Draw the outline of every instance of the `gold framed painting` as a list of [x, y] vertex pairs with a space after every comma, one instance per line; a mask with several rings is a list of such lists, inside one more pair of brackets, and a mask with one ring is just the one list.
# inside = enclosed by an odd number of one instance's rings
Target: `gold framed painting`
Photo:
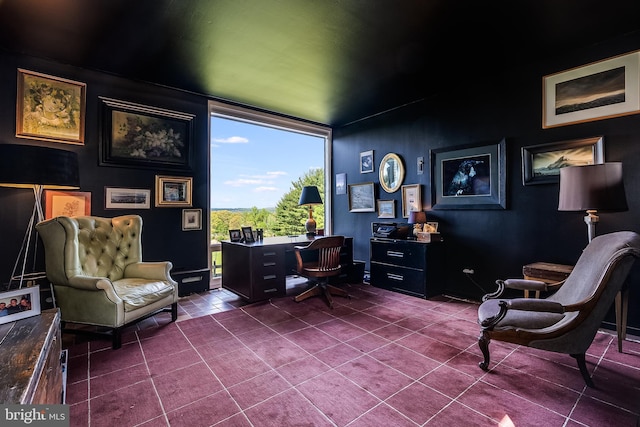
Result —
[[86, 83], [65, 79], [18, 68], [17, 98], [16, 109], [16, 137], [26, 138], [57, 142], [83, 145], [85, 129]]
[[156, 200], [155, 207], [192, 207], [192, 177], [186, 177], [164, 176], [156, 175]]
[[49, 219], [60, 216], [66, 216], [70, 217], [81, 216], [87, 216], [91, 215], [91, 192], [63, 191], [45, 190], [45, 219]]
[[640, 113], [640, 51], [635, 51], [543, 77], [543, 128], [548, 128]]

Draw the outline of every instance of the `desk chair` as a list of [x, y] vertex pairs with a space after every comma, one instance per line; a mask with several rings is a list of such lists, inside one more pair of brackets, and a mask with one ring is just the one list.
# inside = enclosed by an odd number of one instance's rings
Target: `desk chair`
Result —
[[349, 298], [349, 294], [344, 290], [328, 284], [329, 277], [337, 276], [341, 273], [340, 254], [341, 250], [344, 245], [344, 236], [329, 236], [316, 238], [312, 243], [307, 246], [296, 246], [294, 249], [297, 264], [296, 267], [298, 274], [315, 282], [314, 286], [293, 298], [297, 303], [311, 297], [320, 295], [324, 295], [330, 308], [333, 308], [333, 304], [332, 295], [340, 296]]

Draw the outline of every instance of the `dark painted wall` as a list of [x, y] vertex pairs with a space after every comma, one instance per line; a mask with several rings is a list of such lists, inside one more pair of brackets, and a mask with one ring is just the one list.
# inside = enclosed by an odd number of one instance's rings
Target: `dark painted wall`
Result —
[[[597, 234], [620, 230], [640, 231], [640, 194], [637, 190], [640, 180], [640, 115], [634, 115], [542, 130], [542, 76], [638, 49], [640, 45], [640, 35], [636, 34], [556, 58], [538, 61], [517, 69], [509, 68], [508, 57], [492, 78], [474, 82], [474, 68], [484, 64], [469, 64], [468, 79], [453, 87], [445, 88], [437, 96], [334, 130], [333, 157], [333, 173], [347, 172], [347, 184], [376, 181], [377, 199], [396, 199], [396, 221], [403, 221], [401, 210], [401, 190], [390, 195], [380, 188], [377, 172], [380, 160], [387, 152], [395, 152], [404, 159], [406, 168], [405, 184], [422, 184], [422, 199], [429, 221], [438, 221], [445, 240], [447, 257], [445, 266], [432, 266], [445, 269], [447, 294], [478, 300], [485, 291], [492, 290], [496, 278], [520, 277], [523, 264], [539, 261], [574, 264], [587, 242], [586, 226], [579, 212], [557, 212], [558, 184], [522, 185], [521, 148], [526, 146], [604, 135], [606, 161], [623, 161], [625, 183], [629, 206], [629, 212], [602, 214]], [[496, 143], [506, 137], [507, 210], [431, 210], [429, 150], [468, 144]], [[379, 221], [376, 213], [349, 213], [347, 195], [334, 195], [334, 232], [354, 236], [355, 259], [369, 260], [370, 222]], [[640, 332], [640, 296], [638, 263], [632, 272], [629, 324]], [[372, 174], [359, 174], [359, 152], [373, 149], [377, 171]], [[425, 157], [425, 174], [417, 175], [416, 159], [421, 156]], [[482, 289], [473, 284], [461, 271], [465, 268], [475, 269], [474, 279]]]
[[[206, 268], [209, 241], [208, 218], [208, 117], [207, 100], [203, 97], [152, 85], [129, 81], [115, 76], [75, 68], [39, 59], [16, 56], [0, 52], [0, 112], [0, 143], [31, 144], [53, 147], [77, 152], [79, 157], [81, 186], [80, 191], [92, 192], [92, 215], [111, 217], [124, 214], [135, 213], [143, 216], [143, 256], [145, 261], [170, 260], [176, 269]], [[193, 141], [192, 171], [175, 171], [99, 166], [100, 133], [100, 105], [99, 96], [103, 96], [187, 113], [195, 115]], [[86, 83], [87, 87], [87, 97], [85, 142], [84, 146], [15, 138], [15, 125], [17, 68], [29, 70]], [[33, 206], [33, 191], [8, 188], [0, 188], [0, 233], [2, 237], [0, 248], [0, 283], [6, 283], [10, 276]], [[175, 176], [193, 176], [193, 208], [203, 208], [203, 230], [183, 232], [181, 228], [182, 208], [157, 208], [153, 206], [155, 194], [155, 178], [157, 174]], [[151, 189], [152, 207], [147, 210], [105, 210], [105, 186]]]

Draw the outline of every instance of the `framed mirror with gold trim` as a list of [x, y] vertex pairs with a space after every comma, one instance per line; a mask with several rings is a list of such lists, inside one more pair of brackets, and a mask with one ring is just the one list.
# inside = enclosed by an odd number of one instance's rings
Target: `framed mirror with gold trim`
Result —
[[379, 169], [379, 179], [382, 187], [387, 193], [392, 193], [400, 189], [404, 179], [405, 169], [402, 160], [399, 155], [392, 153], [388, 153], [381, 161]]

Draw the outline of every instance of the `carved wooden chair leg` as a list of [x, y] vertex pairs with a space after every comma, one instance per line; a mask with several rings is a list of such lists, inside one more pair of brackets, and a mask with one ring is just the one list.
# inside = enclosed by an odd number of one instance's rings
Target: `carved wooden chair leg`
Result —
[[177, 320], [178, 316], [178, 303], [176, 302], [171, 305], [171, 318], [172, 322], [175, 322]]
[[586, 366], [585, 353], [581, 354], [572, 354], [571, 356], [576, 359], [578, 366], [582, 376], [585, 381], [586, 385], [591, 388], [595, 388], [593, 381], [588, 372]]
[[478, 339], [478, 343], [481, 351], [483, 355], [484, 359], [482, 362], [479, 362], [479, 367], [487, 372], [490, 361], [490, 356], [489, 347], [490, 339], [487, 333], [483, 331]]
[[116, 350], [117, 349], [121, 348], [122, 342], [122, 328], [118, 327], [119, 328], [113, 328], [112, 335], [112, 349]]

